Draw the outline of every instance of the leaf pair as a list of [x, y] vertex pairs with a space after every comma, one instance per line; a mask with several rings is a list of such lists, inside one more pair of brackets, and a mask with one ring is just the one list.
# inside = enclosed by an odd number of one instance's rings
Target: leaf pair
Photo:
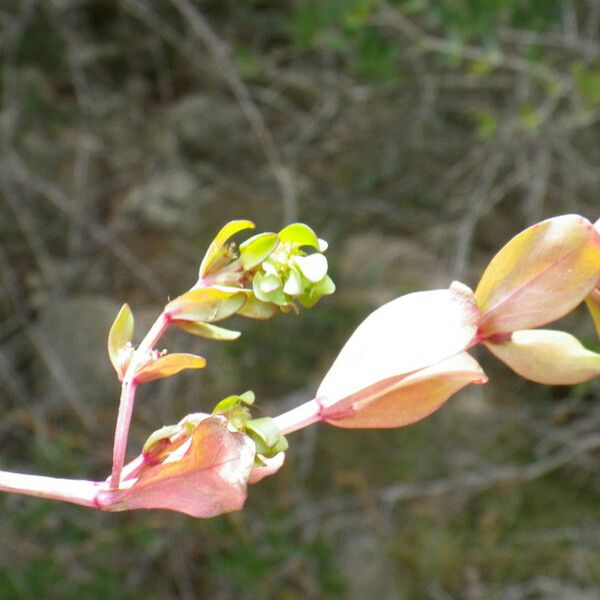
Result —
[[357, 328], [341, 351], [317, 391], [317, 398], [322, 407], [321, 418], [333, 425], [350, 428], [387, 428], [404, 426], [422, 419], [437, 409], [453, 394], [470, 383], [483, 383], [488, 380], [480, 367], [465, 351], [475, 341], [480, 315], [472, 291], [464, 285], [456, 283], [449, 289], [409, 294], [392, 301], [376, 310]]
[[600, 279], [600, 236], [597, 230], [588, 220], [576, 215], [566, 215], [546, 220], [530, 227], [508, 242], [496, 255], [484, 273], [475, 293], [482, 314], [479, 332], [480, 339], [492, 353], [523, 377], [545, 384], [555, 385], [579, 383], [600, 375], [600, 355], [585, 349], [576, 337], [560, 331], [532, 329], [561, 318], [585, 300], [600, 333], [600, 293], [595, 289]]
[[[206, 364], [206, 360], [202, 357], [187, 353], [180, 353], [166, 354], [153, 350], [137, 360], [135, 373], [131, 374], [132, 379], [137, 384], [144, 383], [158, 379], [172, 376], [185, 369], [192, 369], [203, 368]], [[128, 304], [124, 304], [120, 310], [110, 330], [108, 340], [108, 351], [111, 362], [117, 373], [119, 381], [123, 380], [136, 351], [131, 342], [134, 330], [134, 318]]]
[[530, 329], [560, 318], [585, 300], [600, 336], [600, 288], [595, 289], [600, 279], [600, 235], [593, 225], [581, 216], [567, 215], [538, 223], [516, 236], [498, 253], [484, 273], [475, 294], [461, 284], [453, 284], [450, 289], [410, 294], [397, 299], [376, 310], [353, 333], [322, 382], [316, 396], [321, 406], [320, 418], [331, 424], [343, 427], [398, 427], [418, 421], [437, 409], [453, 394], [470, 383], [483, 383], [488, 380], [480, 367], [464, 350], [477, 343], [483, 343], [499, 358], [524, 377], [546, 384], [574, 384], [600, 375], [600, 355], [585, 349], [575, 337], [560, 331]]
[[275, 472], [283, 464], [284, 456], [282, 452], [256, 466], [255, 459], [258, 449], [256, 444], [248, 435], [232, 430], [225, 416], [200, 414], [188, 416], [177, 425], [163, 428], [151, 436], [145, 445], [142, 455], [126, 466], [123, 472], [125, 476], [116, 490], [103, 484], [96, 497], [98, 508], [109, 511], [119, 511], [135, 509], [166, 509], [184, 513], [194, 517], [207, 518], [242, 509], [247, 496], [247, 483], [254, 483]]

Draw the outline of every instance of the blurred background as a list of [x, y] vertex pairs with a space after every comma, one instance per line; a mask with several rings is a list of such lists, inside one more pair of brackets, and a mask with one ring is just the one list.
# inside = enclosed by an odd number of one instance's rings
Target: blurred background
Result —
[[[527, 225], [552, 215], [575, 211], [593, 220], [600, 216], [600, 0], [114, 0], [2, 0], [0, 8], [0, 468], [76, 478], [104, 478], [109, 471], [119, 388], [106, 357], [106, 333], [119, 307], [126, 300], [135, 312], [138, 340], [167, 300], [190, 287], [207, 245], [221, 225], [233, 218], [250, 218], [266, 231], [298, 219], [310, 224], [329, 243], [330, 270], [339, 290], [312, 310], [266, 322], [235, 322], [244, 335], [235, 343], [209, 343], [169, 331], [164, 346], [206, 355], [209, 368], [142, 388], [129, 441], [134, 456], [150, 432], [191, 412], [209, 409], [226, 394], [255, 390], [259, 415], [275, 415], [311, 397], [350, 331], [376, 306], [406, 292], [445, 286], [457, 278], [474, 287], [483, 268], [502, 244]], [[105, 513], [18, 496], [0, 497], [0, 598], [294, 599], [600, 599], [599, 383], [552, 389], [524, 382], [482, 352], [478, 356], [492, 383], [464, 390], [432, 417], [409, 428], [390, 431], [347, 431], [319, 425], [292, 435], [286, 465], [278, 475], [252, 487], [244, 511], [204, 522], [168, 512]], [[591, 320], [582, 311], [563, 324], [597, 350]]]

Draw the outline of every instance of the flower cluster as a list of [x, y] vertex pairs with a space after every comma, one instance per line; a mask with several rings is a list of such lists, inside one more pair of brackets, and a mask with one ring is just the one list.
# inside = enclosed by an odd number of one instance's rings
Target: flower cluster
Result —
[[[305, 308], [314, 306], [322, 296], [332, 294], [335, 290], [335, 286], [331, 278], [327, 275], [328, 265], [327, 260], [323, 253], [327, 248], [327, 244], [324, 240], [318, 239], [315, 233], [307, 225], [296, 223], [285, 228], [278, 233], [279, 244], [252, 275], [252, 287], [254, 294], [259, 300], [278, 305], [283, 311], [295, 308], [295, 299]], [[309, 248], [314, 251], [308, 255], [304, 248]], [[244, 249], [243, 245], [239, 247], [243, 254]]]

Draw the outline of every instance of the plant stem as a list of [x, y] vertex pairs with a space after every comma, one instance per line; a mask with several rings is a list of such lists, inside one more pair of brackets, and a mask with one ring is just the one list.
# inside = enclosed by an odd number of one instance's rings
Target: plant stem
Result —
[[322, 406], [317, 397], [285, 413], [274, 418], [274, 422], [282, 434], [285, 435], [306, 427], [322, 420]]
[[98, 491], [103, 484], [98, 482], [83, 480], [74, 480], [0, 471], [0, 491], [18, 493], [43, 498], [63, 501], [90, 507], [99, 507], [96, 499]]
[[111, 479], [111, 488], [117, 488], [120, 483], [121, 474], [124, 464], [128, 435], [134, 403], [137, 386], [135, 378], [138, 367], [142, 364], [170, 324], [170, 316], [162, 312], [146, 335], [133, 355], [123, 378], [118, 416], [116, 426], [113, 453], [113, 461]]

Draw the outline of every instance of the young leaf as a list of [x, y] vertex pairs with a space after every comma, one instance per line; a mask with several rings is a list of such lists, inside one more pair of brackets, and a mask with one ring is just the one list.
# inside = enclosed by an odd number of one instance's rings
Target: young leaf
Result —
[[240, 337], [241, 332], [227, 329], [203, 322], [181, 321], [174, 320], [173, 324], [184, 330], [186, 332], [196, 336], [219, 341], [231, 341]]
[[231, 291], [213, 287], [193, 289], [173, 300], [165, 308], [165, 312], [173, 321], [212, 322], [224, 319], [238, 311], [246, 301], [246, 295], [239, 290]]
[[590, 380], [600, 374], [600, 355], [586, 349], [577, 338], [565, 332], [552, 330], [524, 330], [513, 332], [510, 340], [499, 343], [485, 343], [486, 347], [496, 356], [522, 377], [540, 383], [548, 385], [571, 385]]
[[250, 420], [245, 423], [245, 432], [252, 438], [256, 445], [256, 451], [265, 457], [270, 458], [281, 452], [283, 452], [288, 449], [288, 443], [277, 427], [273, 419], [268, 417]]
[[327, 274], [319, 283], [309, 289], [307, 293], [301, 295], [298, 299], [301, 305], [306, 308], [311, 308], [319, 301], [322, 296], [330, 295], [334, 293], [336, 288], [334, 282]]
[[310, 227], [302, 223], [294, 223], [289, 225], [279, 232], [279, 237], [281, 241], [290, 243], [299, 246], [309, 246], [319, 250], [320, 245], [318, 237]]
[[209, 273], [226, 253], [224, 247], [226, 243], [232, 236], [241, 231], [247, 229], [255, 229], [255, 224], [248, 220], [236, 220], [228, 223], [221, 229], [209, 247], [207, 252], [201, 264], [199, 271], [199, 277], [201, 278]]
[[461, 284], [453, 284], [450, 289], [413, 293], [398, 298], [377, 309], [360, 324], [341, 351], [320, 386], [317, 395], [325, 406], [332, 406], [341, 400], [359, 394], [363, 390], [383, 381], [410, 373], [429, 366], [464, 350], [474, 341], [479, 321], [479, 312], [471, 290]]
[[393, 428], [412, 424], [428, 416], [442, 406], [450, 397], [468, 384], [486, 382], [487, 378], [476, 361], [464, 351], [440, 362], [407, 375], [392, 378], [378, 382], [350, 397], [329, 407], [323, 409], [323, 419], [331, 425], [348, 428]]
[[254, 404], [255, 400], [255, 394], [249, 390], [240, 395], [231, 395], [218, 402], [213, 409], [213, 414], [217, 414], [228, 411], [239, 406], [250, 406]]
[[251, 290], [245, 290], [246, 301], [237, 312], [240, 316], [253, 319], [264, 320], [272, 318], [280, 312], [278, 307], [274, 304], [268, 302], [264, 302], [256, 298]]
[[207, 361], [202, 357], [185, 353], [174, 353], [162, 356], [148, 363], [137, 372], [135, 378], [136, 383], [144, 383], [158, 379], [169, 377], [176, 374], [185, 369], [196, 369], [205, 367]]
[[273, 233], [262, 233], [254, 236], [239, 245], [240, 259], [243, 268], [247, 271], [259, 265], [276, 249], [280, 242], [279, 237]]
[[108, 338], [108, 351], [111, 362], [117, 373], [120, 373], [122, 365], [119, 364], [119, 350], [131, 342], [134, 328], [134, 318], [132, 313], [128, 304], [124, 304], [120, 310], [111, 327]]
[[600, 236], [588, 220], [576, 215], [566, 215], [546, 220], [528, 228], [509, 241], [492, 260], [481, 279], [475, 293], [482, 314], [480, 330], [482, 336], [538, 327], [562, 317], [579, 304], [594, 287], [600, 278]]
[[260, 458], [261, 463], [259, 466], [255, 465], [250, 474], [248, 481], [248, 483], [253, 484], [259, 482], [264, 478], [273, 474], [280, 469], [284, 462], [285, 456], [285, 452], [280, 452], [272, 457], [260, 455], [256, 458]]
[[177, 434], [181, 433], [182, 429], [180, 425], [168, 425], [162, 427], [158, 430], [154, 431], [147, 439], [143, 447], [143, 452], [144, 456], [155, 455], [158, 459], [160, 452], [167, 449], [170, 443], [171, 437]]

